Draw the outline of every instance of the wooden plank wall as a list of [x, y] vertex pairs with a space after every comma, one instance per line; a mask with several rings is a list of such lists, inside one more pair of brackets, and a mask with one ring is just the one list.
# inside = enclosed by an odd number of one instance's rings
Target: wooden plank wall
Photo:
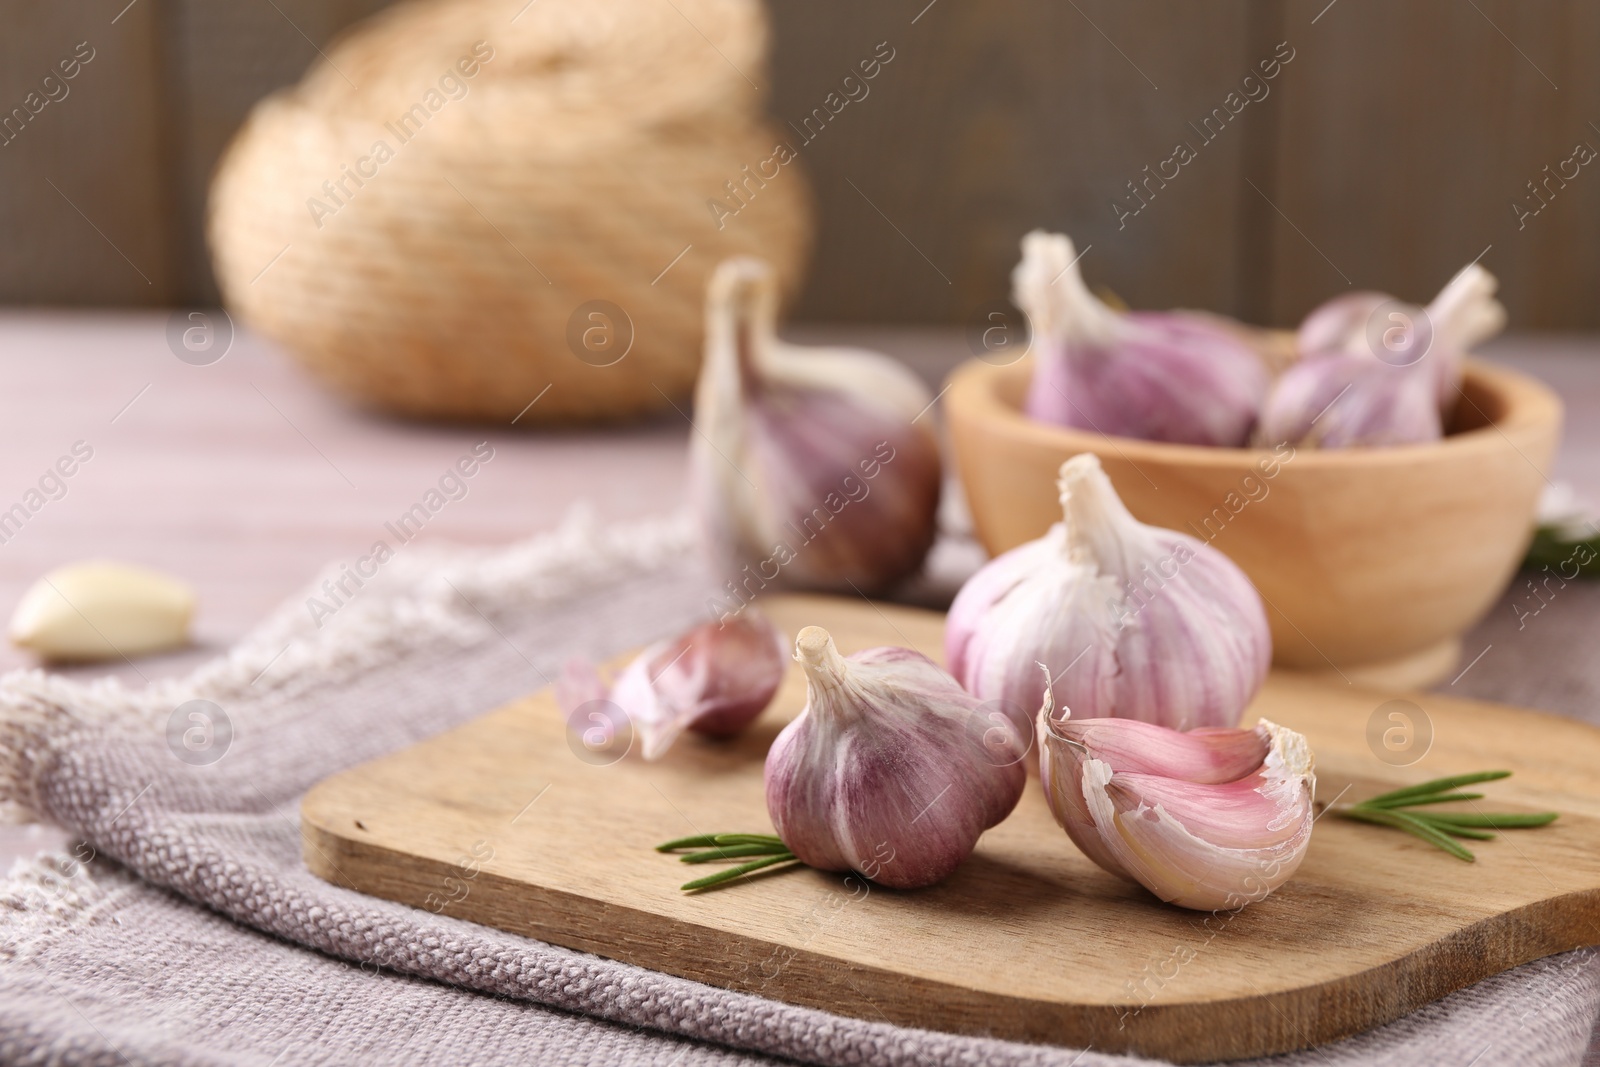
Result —
[[[1479, 255], [1501, 277], [1514, 324], [1527, 328], [1600, 328], [1600, 167], [1569, 163], [1579, 142], [1600, 149], [1600, 6], [1580, 0], [1210, 0], [1206, 5], [1164, 0], [773, 0], [772, 112], [782, 122], [800, 122], [882, 40], [895, 49], [894, 61], [801, 155], [817, 189], [821, 223], [811, 277], [795, 314], [818, 321], [965, 322], [1005, 294], [1019, 234], [1036, 225], [1066, 229], [1086, 248], [1085, 274], [1137, 306], [1204, 306], [1267, 323], [1291, 323], [1322, 298], [1354, 285], [1424, 300], [1455, 268]], [[62, 100], [48, 104], [0, 154], [0, 303], [156, 305], [215, 301], [202, 235], [205, 188], [216, 157], [254, 99], [297, 78], [340, 29], [386, 3], [382, 0], [80, 0], [71, 5], [0, 0], [0, 109], [10, 111], [81, 41], [95, 49]], [[1277, 52], [1294, 55], [1269, 82], [1259, 68]], [[1180, 142], [1194, 151], [1188, 163], [1168, 164]]]

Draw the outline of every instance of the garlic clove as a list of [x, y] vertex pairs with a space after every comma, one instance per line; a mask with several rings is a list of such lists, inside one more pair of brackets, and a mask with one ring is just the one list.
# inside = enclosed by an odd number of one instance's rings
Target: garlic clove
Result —
[[188, 628], [195, 606], [195, 594], [186, 583], [157, 571], [118, 562], [101, 560], [72, 564], [49, 572], [24, 593], [9, 624], [12, 643], [31, 650], [50, 662], [93, 661], [136, 656], [180, 647], [188, 643]]
[[1214, 785], [1165, 781], [1135, 774], [1112, 774], [1106, 764], [1091, 760], [1084, 772], [1084, 792], [1103, 840], [1123, 865], [1124, 873], [1166, 902], [1194, 910], [1234, 910], [1262, 899], [1286, 882], [1299, 867], [1309, 843], [1313, 820], [1311, 798], [1314, 779], [1308, 762], [1297, 766], [1275, 751], [1262, 771], [1238, 782]]
[[[1287, 881], [1302, 861], [1314, 819], [1312, 801], [1315, 785], [1312, 757], [1302, 735], [1263, 719], [1253, 730], [1212, 730], [1193, 736], [1133, 722], [1057, 718], [1047, 689], [1039, 717], [1041, 776], [1051, 812], [1083, 852], [1106, 871], [1138, 882], [1167, 902], [1201, 910], [1234, 909], [1260, 899]], [[1151, 730], [1173, 735], [1158, 739]]]
[[1235, 781], [1258, 770], [1270, 749], [1270, 735], [1265, 729], [1201, 728], [1184, 732], [1137, 720], [1113, 718], [1072, 718], [1066, 706], [1058, 712], [1048, 684], [1038, 718], [1040, 742], [1040, 775], [1046, 798], [1057, 820], [1083, 852], [1103, 868], [1117, 873], [1124, 865], [1107, 848], [1095, 826], [1082, 786], [1082, 764], [1093, 758], [1115, 771], [1151, 774], [1193, 783], [1216, 784]]
[[1263, 729], [1209, 728], [1179, 731], [1132, 719], [1101, 718], [1097, 719], [1074, 719], [1051, 723], [1050, 734], [1065, 743], [1077, 746], [1119, 771], [1156, 774], [1193, 783], [1216, 784], [1234, 781], [1254, 771], [1261, 764], [1270, 746], [1270, 738]]
[[785, 670], [785, 638], [775, 625], [751, 607], [730, 619], [698, 626], [673, 640], [654, 643], [631, 660], [608, 688], [593, 665], [583, 660], [569, 661], [556, 685], [556, 702], [570, 719], [575, 711], [592, 700], [606, 699], [618, 706], [639, 738], [644, 759], [658, 760], [686, 729], [717, 739], [738, 735], [772, 702]]
[[708, 293], [706, 354], [696, 392], [695, 434], [691, 440], [691, 494], [709, 552], [729, 579], [729, 592], [741, 603], [769, 585], [848, 592], [878, 592], [918, 571], [933, 541], [941, 480], [939, 445], [928, 412], [934, 397], [907, 368], [880, 354], [851, 349], [800, 348], [776, 340], [776, 286], [770, 266], [743, 256], [724, 262], [713, 276]]
[[[795, 658], [806, 672], [808, 704], [771, 745], [765, 768], [767, 804], [776, 832], [803, 863], [827, 871], [857, 871], [879, 884], [897, 889], [931, 885], [949, 875], [971, 852], [981, 834], [1011, 812], [1023, 792], [1027, 774], [1016, 753], [1000, 760], [984, 743], [987, 709], [933, 662], [911, 649], [883, 647], [841, 656], [828, 632], [808, 626], [797, 637]], [[1010, 722], [1012, 735], [1025, 736], [1027, 721]]]
[[1022, 260], [1013, 272], [1013, 301], [1030, 317], [1036, 365], [1024, 408], [1035, 419], [1107, 434], [1175, 443], [1239, 447], [1247, 442], [1269, 383], [1261, 356], [1239, 331], [1220, 327], [1212, 316], [1181, 311], [1133, 313], [1115, 311], [1090, 292], [1081, 275], [1074, 246], [1065, 235], [1033, 231], [1022, 239]]
[[1012, 550], [981, 568], [958, 592], [946, 621], [946, 662], [959, 682], [982, 700], [1030, 709], [1037, 704], [1039, 663], [1049, 668], [1054, 701], [1088, 716], [1133, 718], [1177, 729], [1233, 726], [1265, 677], [1271, 655], [1270, 633], [1260, 596], [1240, 569], [1214, 548], [1186, 534], [1141, 524], [1126, 510], [1093, 454], [1082, 454], [1062, 464], [1060, 486], [1065, 519], [1041, 538]]

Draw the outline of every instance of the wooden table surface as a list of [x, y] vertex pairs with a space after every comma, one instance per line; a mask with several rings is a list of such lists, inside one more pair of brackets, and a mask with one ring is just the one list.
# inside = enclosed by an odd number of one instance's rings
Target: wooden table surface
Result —
[[[82, 440], [95, 450], [58, 499], [50, 501], [0, 547], [0, 610], [7, 616], [26, 587], [53, 566], [104, 555], [173, 572], [194, 584], [199, 598], [194, 647], [177, 655], [71, 671], [78, 676], [110, 672], [133, 682], [181, 673], [221, 651], [328, 562], [358, 557], [473, 444], [487, 439], [497, 450], [463, 499], [448, 505], [420, 534], [417, 544], [508, 542], [551, 528], [580, 500], [606, 520], [664, 513], [682, 505], [689, 425], [677, 414], [626, 429], [548, 431], [514, 426], [450, 426], [401, 423], [360, 412], [327, 394], [271, 344], [240, 331], [224, 359], [205, 367], [178, 360], [167, 345], [165, 312], [92, 313], [12, 310], [0, 316], [0, 512], [20, 499], [54, 461]], [[1593, 501], [1600, 496], [1600, 335], [1501, 338], [1486, 353], [1555, 385], [1568, 406], [1566, 435], [1555, 473]], [[787, 331], [800, 343], [855, 343], [897, 354], [935, 382], [969, 354], [960, 330], [806, 326]], [[44, 839], [36, 832], [0, 836], [0, 857]], [[32, 665], [29, 655], [0, 645], [0, 669]]]

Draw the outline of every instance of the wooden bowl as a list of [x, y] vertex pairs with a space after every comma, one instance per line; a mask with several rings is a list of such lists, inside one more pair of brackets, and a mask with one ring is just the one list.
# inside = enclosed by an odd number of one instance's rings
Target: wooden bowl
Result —
[[1461, 653], [1460, 635], [1485, 614], [1514, 572], [1529, 543], [1538, 497], [1561, 430], [1561, 403], [1550, 389], [1526, 376], [1469, 360], [1455, 426], [1442, 442], [1380, 449], [1271, 451], [1172, 445], [1091, 433], [1030, 420], [1020, 410], [1033, 365], [1026, 359], [1004, 367], [972, 360], [954, 372], [944, 401], [956, 458], [980, 542], [994, 555], [1041, 535], [1061, 517], [1055, 484], [1060, 463], [1079, 452], [1094, 452], [1134, 516], [1148, 523], [1185, 531], [1215, 545], [1243, 568], [1267, 601], [1276, 664], [1388, 687], [1422, 687], [1449, 675]]

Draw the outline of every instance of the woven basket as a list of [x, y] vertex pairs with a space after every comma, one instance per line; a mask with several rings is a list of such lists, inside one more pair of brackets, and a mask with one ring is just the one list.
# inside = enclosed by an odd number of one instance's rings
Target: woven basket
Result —
[[[791, 292], [809, 244], [811, 199], [798, 163], [769, 164], [781, 139], [758, 115], [767, 29], [757, 0], [444, 0], [400, 5], [370, 20], [336, 43], [300, 84], [259, 103], [227, 152], [213, 182], [209, 233], [223, 297], [245, 323], [278, 341], [333, 388], [377, 408], [420, 417], [541, 422], [626, 418], [681, 403], [691, 390], [700, 357], [704, 285], [717, 261], [747, 252], [771, 260]], [[746, 179], [764, 162], [771, 180]]]

